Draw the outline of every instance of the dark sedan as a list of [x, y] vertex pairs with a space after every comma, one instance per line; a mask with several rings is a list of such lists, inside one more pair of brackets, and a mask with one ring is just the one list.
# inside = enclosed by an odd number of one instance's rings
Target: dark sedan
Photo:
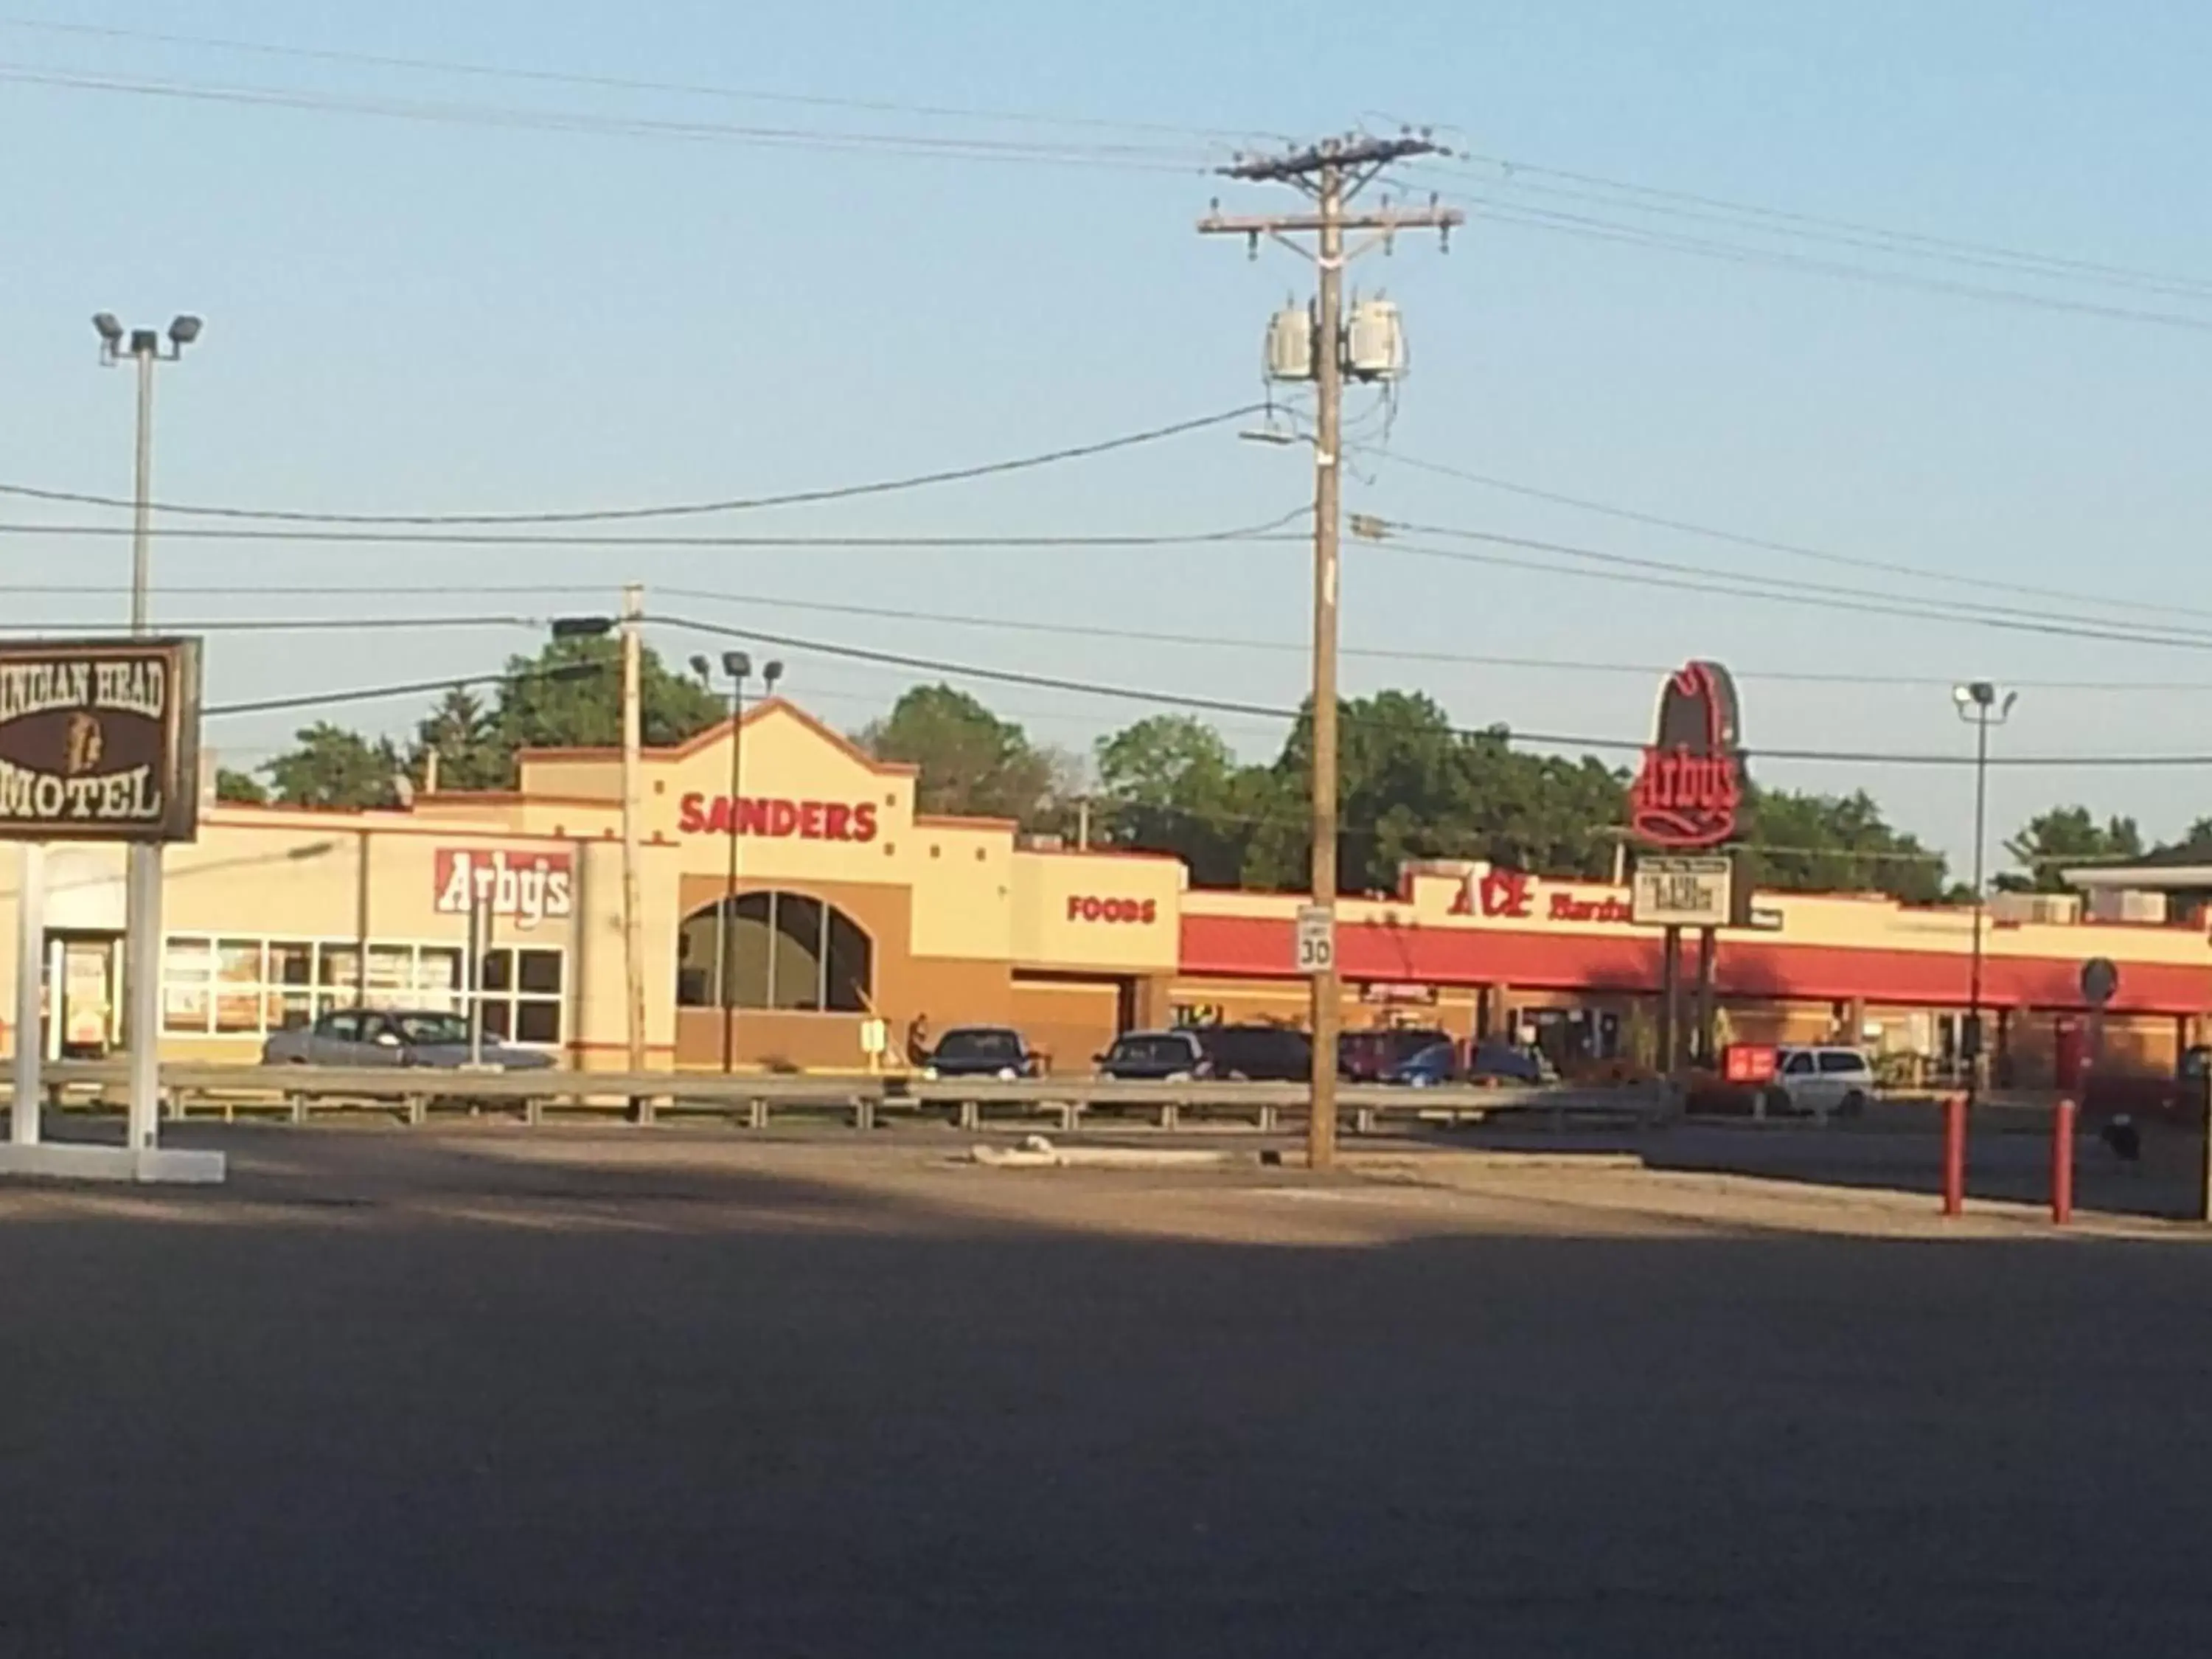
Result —
[[1160, 1081], [1207, 1078], [1212, 1068], [1197, 1039], [1186, 1030], [1130, 1032], [1118, 1038], [1109, 1050], [1097, 1058], [1101, 1077], [1127, 1080]]
[[[271, 1035], [264, 1045], [264, 1064], [355, 1066], [418, 1066], [453, 1070], [471, 1064], [471, 1024], [463, 1016], [447, 1012], [353, 1009], [327, 1012], [311, 1025], [288, 1029]], [[511, 1046], [486, 1037], [477, 1050], [483, 1065], [510, 1070], [550, 1068], [555, 1056], [543, 1050]]]
[[1011, 1081], [1036, 1076], [1039, 1069], [1038, 1059], [1028, 1048], [1020, 1033], [1008, 1027], [957, 1027], [945, 1032], [921, 1068], [925, 1079], [991, 1078]]

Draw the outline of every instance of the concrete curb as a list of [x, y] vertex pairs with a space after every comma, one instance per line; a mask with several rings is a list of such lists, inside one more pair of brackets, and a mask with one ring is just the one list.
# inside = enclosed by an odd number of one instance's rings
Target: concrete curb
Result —
[[1043, 1135], [1028, 1135], [1014, 1147], [1002, 1147], [980, 1142], [970, 1148], [967, 1161], [993, 1168], [1109, 1168], [1128, 1169], [1215, 1168], [1259, 1163], [1253, 1152], [1212, 1149], [1167, 1149], [1091, 1146], [1060, 1146]]

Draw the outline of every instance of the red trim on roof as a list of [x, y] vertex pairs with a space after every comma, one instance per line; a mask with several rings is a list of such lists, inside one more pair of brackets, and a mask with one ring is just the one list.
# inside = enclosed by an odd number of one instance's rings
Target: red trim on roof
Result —
[[[805, 726], [811, 733], [866, 768], [882, 775], [917, 776], [920, 767], [908, 763], [880, 761], [868, 755], [849, 738], [785, 698], [777, 696], [763, 699], [746, 709], [741, 723], [747, 726], [774, 713], [786, 714]], [[654, 762], [687, 758], [726, 739], [734, 723], [726, 717], [674, 745], [647, 745], [641, 757]], [[544, 761], [620, 760], [623, 751], [619, 747], [592, 746], [571, 748], [522, 748], [517, 758]]]
[[[1660, 982], [1659, 939], [1359, 922], [1339, 927], [1339, 969], [1346, 979], [1607, 992], [1657, 992]], [[1717, 985], [1729, 996], [1951, 1006], [1966, 1001], [1966, 954], [1792, 945], [1762, 939], [1724, 935], [1717, 963]], [[1180, 970], [1185, 976], [1291, 977], [1295, 926], [1290, 919], [1184, 915], [1182, 920]], [[2078, 960], [1986, 956], [1984, 1000], [1993, 1006], [2081, 1008]], [[2124, 963], [2113, 1012], [2193, 1014], [2212, 1010], [2212, 969], [2183, 964]]]

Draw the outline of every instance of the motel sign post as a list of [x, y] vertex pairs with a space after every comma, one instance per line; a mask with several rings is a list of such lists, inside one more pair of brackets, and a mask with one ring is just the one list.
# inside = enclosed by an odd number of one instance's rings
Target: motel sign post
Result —
[[0, 1152], [0, 1173], [148, 1181], [220, 1182], [225, 1174], [222, 1155], [158, 1148], [161, 927], [158, 903], [133, 922], [144, 932], [127, 957], [129, 1109], [125, 1146], [48, 1144], [41, 1140], [45, 842], [100, 842], [158, 846], [195, 838], [198, 811], [200, 652], [198, 640], [137, 636], [120, 640], [18, 642], [0, 646], [0, 839], [20, 843], [17, 976], [10, 1136]]

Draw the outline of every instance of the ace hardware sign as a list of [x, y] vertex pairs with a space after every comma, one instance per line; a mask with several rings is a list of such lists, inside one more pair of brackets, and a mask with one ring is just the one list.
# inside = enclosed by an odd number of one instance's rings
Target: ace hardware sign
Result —
[[0, 839], [27, 841], [189, 842], [197, 830], [200, 658], [198, 640], [136, 637], [108, 641], [24, 641], [0, 645]]

